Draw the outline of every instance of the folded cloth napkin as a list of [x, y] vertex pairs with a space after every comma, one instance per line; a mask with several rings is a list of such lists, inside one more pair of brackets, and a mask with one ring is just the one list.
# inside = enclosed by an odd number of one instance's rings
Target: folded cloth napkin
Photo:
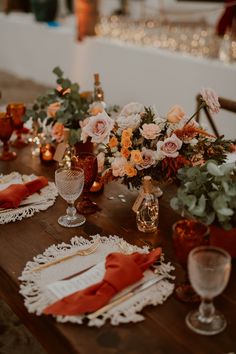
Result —
[[30, 195], [38, 191], [42, 188], [46, 186], [48, 184], [48, 180], [45, 177], [41, 176], [38, 178], [26, 183], [22, 184], [13, 184], [8, 187], [0, 192], [0, 208], [8, 209], [9, 208], [17, 208], [20, 204], [21, 201]]
[[94, 312], [106, 304], [117, 293], [126, 287], [140, 280], [143, 276], [143, 272], [161, 256], [161, 248], [157, 248], [147, 254], [134, 253], [129, 255], [118, 253], [111, 253], [106, 258], [105, 269], [105, 274], [102, 281], [87, 288], [76, 292], [61, 299], [44, 309], [44, 314], [65, 315], [78, 315], [83, 313]]

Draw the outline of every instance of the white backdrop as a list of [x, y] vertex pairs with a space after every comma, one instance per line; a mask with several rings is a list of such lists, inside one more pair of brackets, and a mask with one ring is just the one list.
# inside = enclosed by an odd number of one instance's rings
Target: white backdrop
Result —
[[[187, 113], [191, 114], [195, 108], [195, 96], [202, 87], [213, 87], [219, 95], [236, 100], [236, 64], [226, 64], [216, 60], [202, 59], [185, 55], [152, 48], [146, 48], [96, 37], [86, 39], [82, 43], [75, 41], [74, 21], [71, 17], [64, 25], [56, 28], [51, 28], [44, 24], [36, 23], [31, 15], [13, 14], [6, 16], [0, 13], [0, 69], [5, 70], [17, 75], [35, 80], [44, 84], [55, 85], [55, 78], [51, 71], [57, 65], [74, 81], [79, 82], [82, 90], [91, 90], [93, 83], [93, 74], [99, 71], [106, 98], [107, 103], [123, 104], [133, 101], [138, 101], [147, 105], [155, 103], [160, 114], [164, 115], [172, 105], [177, 103], [182, 105]], [[236, 119], [222, 113], [217, 119], [221, 132], [232, 138], [236, 138]]]

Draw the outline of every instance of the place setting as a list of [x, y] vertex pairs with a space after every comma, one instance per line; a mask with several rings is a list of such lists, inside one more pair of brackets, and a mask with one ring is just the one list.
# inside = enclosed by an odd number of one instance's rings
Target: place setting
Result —
[[48, 181], [48, 179], [42, 176], [20, 174], [19, 172], [13, 172], [9, 174], [0, 176], [0, 224], [18, 221], [32, 216], [37, 212], [45, 210], [54, 204], [58, 193], [55, 183]]
[[101, 327], [108, 319], [112, 325], [131, 322], [138, 322], [144, 320], [145, 316], [140, 313], [145, 306], [162, 304], [171, 294], [174, 288], [173, 281], [175, 277], [172, 273], [174, 269], [170, 262], [165, 261], [161, 248], [157, 248], [150, 251], [147, 246], [141, 247], [129, 244], [121, 237], [114, 235], [107, 236], [95, 235], [88, 240], [77, 236], [72, 238], [69, 244], [64, 243], [50, 246], [45, 252], [27, 263], [19, 279], [21, 283], [20, 292], [24, 298], [25, 305], [29, 312], [39, 315], [45, 314], [54, 316], [58, 322], [70, 322], [80, 324], [85, 323], [89, 326]]

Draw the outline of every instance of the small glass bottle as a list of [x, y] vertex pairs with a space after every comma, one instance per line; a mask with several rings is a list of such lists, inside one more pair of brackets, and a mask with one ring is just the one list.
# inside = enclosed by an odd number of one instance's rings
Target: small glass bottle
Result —
[[138, 229], [143, 232], [153, 232], [157, 231], [158, 222], [159, 218], [159, 205], [158, 198], [153, 193], [152, 178], [149, 176], [145, 176], [143, 180], [143, 196], [142, 201], [136, 213], [136, 221]]
[[94, 75], [94, 101], [97, 102], [104, 102], [104, 92], [101, 86], [99, 74], [97, 73], [95, 74]]
[[70, 134], [70, 129], [66, 128], [64, 128], [64, 131], [63, 142], [59, 143], [57, 146], [56, 151], [54, 156], [54, 160], [58, 162], [58, 166], [61, 167], [70, 168], [72, 164], [73, 159], [76, 159], [75, 155], [75, 148], [73, 147], [69, 144]]

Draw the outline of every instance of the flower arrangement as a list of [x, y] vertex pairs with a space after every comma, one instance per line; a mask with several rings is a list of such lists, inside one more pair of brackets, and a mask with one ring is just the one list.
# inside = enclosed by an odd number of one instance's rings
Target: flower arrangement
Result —
[[[224, 140], [223, 137], [217, 138], [199, 126], [199, 125], [194, 119], [196, 112], [192, 117], [188, 118], [181, 107], [177, 105], [170, 110], [165, 118], [161, 117], [157, 112], [154, 106], [146, 107], [139, 103], [130, 103], [123, 108], [115, 119], [110, 118], [104, 111], [95, 116], [89, 117], [82, 129], [81, 138], [85, 143], [89, 136], [92, 142], [99, 144], [100, 150], [98, 157], [98, 163], [103, 173], [105, 179], [120, 178], [129, 187], [139, 188], [145, 175], [149, 175], [155, 180], [172, 179], [176, 177], [177, 172], [181, 167], [186, 166], [203, 165], [208, 159], [214, 159], [220, 163], [224, 162], [227, 151], [230, 151], [232, 145], [231, 141]], [[209, 89], [205, 89], [201, 91], [202, 103], [200, 109], [206, 106], [212, 113], [217, 113], [220, 107], [217, 96], [213, 90]]]
[[44, 95], [38, 97], [32, 107], [32, 108], [26, 110], [25, 119], [26, 120], [32, 119], [44, 127], [49, 133], [52, 139], [58, 143], [62, 141], [64, 128], [65, 127], [70, 129], [70, 142], [72, 145], [80, 141], [81, 127], [83, 124], [84, 119], [90, 115], [104, 110], [104, 107], [99, 103], [92, 103], [93, 99], [92, 95], [89, 93], [80, 93], [80, 86], [76, 83], [72, 83], [69, 79], [64, 77], [63, 71], [58, 66], [52, 70], [56, 77], [56, 88], [48, 90]]
[[191, 167], [185, 167], [179, 170], [178, 177], [181, 183], [177, 191], [177, 195], [171, 199], [171, 204], [172, 208], [178, 211], [183, 212], [185, 216], [198, 220], [208, 225], [214, 224], [228, 230], [236, 226], [236, 168], [235, 164], [224, 164], [219, 166], [216, 161], [207, 161], [206, 165]]

